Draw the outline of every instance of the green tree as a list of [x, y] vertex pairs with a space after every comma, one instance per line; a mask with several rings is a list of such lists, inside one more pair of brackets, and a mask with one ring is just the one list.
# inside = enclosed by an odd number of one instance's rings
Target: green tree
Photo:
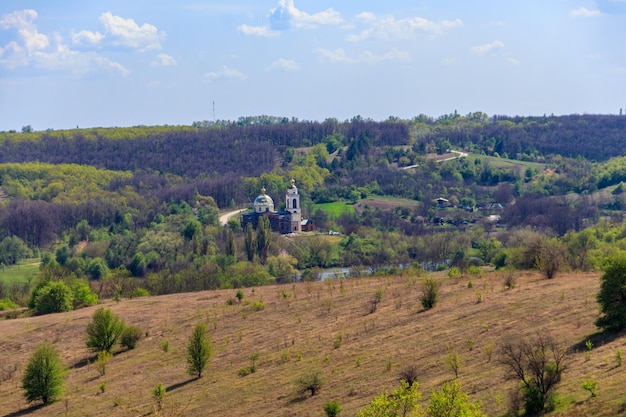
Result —
[[43, 344], [36, 349], [29, 359], [22, 380], [22, 387], [25, 391], [24, 395], [28, 402], [40, 401], [44, 404], [55, 401], [63, 393], [65, 376], [65, 371], [58, 352], [55, 347], [50, 344]]
[[480, 417], [487, 416], [481, 410], [479, 402], [472, 402], [467, 393], [463, 392], [458, 381], [445, 382], [439, 391], [432, 391], [429, 399], [429, 403], [426, 414], [429, 417]]
[[236, 257], [237, 253], [237, 248], [233, 230], [229, 227], [226, 232], [226, 245], [225, 252], [227, 256]]
[[253, 262], [256, 249], [256, 241], [253, 227], [251, 223], [248, 223], [246, 226], [244, 239], [246, 256], [248, 261]]
[[93, 258], [87, 265], [87, 271], [91, 276], [92, 278], [97, 280], [102, 278], [108, 274], [109, 269], [104, 259], [100, 258]]
[[597, 299], [601, 313], [594, 324], [599, 328], [614, 331], [618, 331], [626, 328], [626, 255], [610, 258], [607, 262], [603, 274], [600, 278], [600, 289], [597, 295]]
[[87, 325], [87, 347], [95, 352], [105, 351], [110, 352], [112, 348], [117, 342], [125, 327], [124, 322], [109, 309], [101, 307], [95, 311], [92, 317], [92, 321]]
[[23, 240], [16, 236], [9, 236], [0, 241], [0, 263], [7, 265], [13, 265], [32, 254], [30, 250]]
[[203, 372], [207, 366], [212, 355], [213, 349], [209, 333], [205, 323], [198, 323], [195, 327], [189, 339], [187, 350], [187, 362], [188, 366], [187, 370], [190, 375], [197, 375], [197, 378], [201, 378]]
[[181, 232], [184, 238], [189, 241], [193, 239], [193, 237], [197, 235], [201, 235], [202, 231], [202, 227], [201, 223], [197, 220], [192, 218], [187, 221]]
[[257, 253], [260, 259], [262, 264], [266, 264], [268, 253], [270, 249], [272, 237], [272, 231], [269, 219], [267, 216], [260, 216], [257, 228], [257, 234], [256, 238], [257, 246]]
[[420, 396], [417, 383], [410, 385], [405, 381], [400, 381], [401, 386], [389, 394], [383, 393], [374, 398], [368, 405], [359, 411], [355, 416], [359, 417], [418, 417], [422, 414], [418, 403]]
[[42, 287], [38, 289], [34, 301], [34, 308], [37, 313], [42, 314], [46, 314], [69, 311], [73, 309], [74, 296], [71, 288], [64, 281], [50, 281]]

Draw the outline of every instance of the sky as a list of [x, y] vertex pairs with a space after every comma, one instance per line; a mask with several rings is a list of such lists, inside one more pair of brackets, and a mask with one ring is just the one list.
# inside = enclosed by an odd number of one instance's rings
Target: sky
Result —
[[393, 117], [409, 119], [421, 114], [436, 117], [452, 113], [484, 112], [489, 115], [618, 114], [626, 105], [626, 0], [435, 0], [431, 1], [383, 0], [166, 0], [0, 0], [0, 131], [17, 130], [29, 125], [35, 130], [146, 125], [190, 125], [195, 121], [236, 120], [240, 117], [267, 115], [321, 121], [331, 117], [342, 121], [358, 116], [380, 121]]

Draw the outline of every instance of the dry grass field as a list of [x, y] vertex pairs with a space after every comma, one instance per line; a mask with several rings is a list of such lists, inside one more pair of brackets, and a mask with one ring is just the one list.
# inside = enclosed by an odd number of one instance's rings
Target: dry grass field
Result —
[[[201, 416], [324, 416], [323, 404], [335, 398], [343, 408], [341, 416], [352, 416], [377, 394], [397, 387], [399, 371], [410, 365], [417, 365], [423, 402], [431, 391], [455, 376], [446, 366], [446, 356], [456, 348], [461, 360], [458, 380], [489, 416], [504, 415], [509, 409], [509, 396], [519, 385], [514, 381], [506, 381], [504, 368], [497, 363], [498, 346], [504, 341], [549, 333], [572, 348], [567, 370], [558, 389], [560, 402], [554, 416], [614, 416], [626, 411], [625, 364], [619, 367], [615, 356], [618, 349], [626, 353], [626, 338], [597, 334], [593, 322], [598, 313], [595, 298], [599, 285], [598, 274], [562, 274], [549, 281], [536, 274], [519, 274], [515, 288], [506, 290], [500, 273], [486, 273], [482, 276], [437, 277], [441, 282], [441, 302], [433, 310], [423, 311], [418, 299], [421, 293], [420, 277], [372, 277], [245, 289], [245, 302], [228, 305], [226, 300], [235, 298], [235, 290], [189, 293], [100, 303], [132, 325], [138, 326], [147, 334], [134, 350], [116, 352], [102, 377], [88, 360], [91, 356], [85, 346], [85, 329], [96, 307], [60, 314], [0, 321], [0, 416], [148, 416], [153, 412], [152, 390], [161, 381], [167, 388], [165, 407], [168, 415]], [[39, 343], [50, 341], [57, 347], [69, 369], [64, 399], [45, 407], [32, 407], [24, 401], [19, 381], [28, 358]], [[201, 320], [209, 324], [215, 353], [203, 379], [194, 379], [186, 374], [185, 348], [193, 326]], [[294, 380], [311, 370], [320, 370], [325, 382], [318, 396], [299, 395]], [[258, 352], [257, 372], [240, 377], [240, 369], [251, 365], [250, 356]], [[581, 387], [585, 380], [598, 381], [598, 395], [594, 399]], [[376, 312], [369, 313], [371, 301], [379, 288], [385, 292]], [[266, 308], [255, 312], [252, 303], [262, 300]], [[583, 346], [589, 338], [595, 347], [588, 354]], [[107, 386], [103, 394], [99, 387], [104, 381]]]

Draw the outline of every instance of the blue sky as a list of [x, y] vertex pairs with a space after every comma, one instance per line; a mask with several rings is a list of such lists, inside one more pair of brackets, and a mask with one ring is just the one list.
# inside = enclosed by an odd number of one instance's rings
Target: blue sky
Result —
[[409, 118], [423, 113], [435, 117], [457, 111], [462, 114], [479, 111], [489, 114], [526, 115], [589, 113], [616, 114], [626, 106], [626, 0], [427, 1], [237, 0], [132, 0], [85, 1], [81, 0], [1, 0], [0, 5], [0, 131], [32, 126], [34, 130], [144, 125], [188, 125], [195, 121], [219, 119], [234, 120], [241, 116], [267, 115], [293, 117], [303, 120], [349, 119], [356, 115], [381, 121], [391, 116]]

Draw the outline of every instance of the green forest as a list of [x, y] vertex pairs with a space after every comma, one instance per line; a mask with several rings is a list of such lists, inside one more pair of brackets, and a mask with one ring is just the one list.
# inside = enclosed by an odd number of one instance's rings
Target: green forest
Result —
[[[622, 223], [626, 199], [626, 117], [598, 115], [523, 117], [491, 116], [478, 112], [463, 116], [455, 113], [435, 118], [421, 115], [409, 120], [393, 118], [380, 122], [357, 117], [341, 122], [335, 119], [315, 122], [269, 116], [243, 117], [236, 121], [196, 122], [189, 126], [145, 126], [33, 132], [0, 132], [0, 263], [4, 275], [26, 263], [39, 265], [33, 276], [0, 280], [0, 307], [27, 306], [40, 313], [92, 304], [99, 298], [130, 297], [321, 279], [325, 274], [397, 274], [403, 270], [429, 270], [481, 268], [538, 269], [550, 277], [564, 270], [593, 270], [601, 268], [605, 260], [626, 250], [626, 230]], [[284, 194], [292, 178], [297, 182], [302, 198], [303, 217], [314, 221], [318, 230], [288, 237], [259, 230], [243, 230], [236, 215], [223, 225], [218, 221], [221, 214], [249, 207], [262, 188], [284, 209]], [[59, 281], [70, 289], [72, 302], [61, 306], [38, 306], [38, 301]]]

